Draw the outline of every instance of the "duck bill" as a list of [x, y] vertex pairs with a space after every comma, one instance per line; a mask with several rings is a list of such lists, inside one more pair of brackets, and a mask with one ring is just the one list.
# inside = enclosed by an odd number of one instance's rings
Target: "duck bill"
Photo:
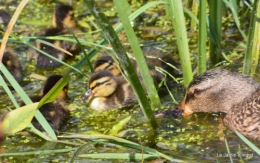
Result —
[[185, 98], [179, 103], [178, 108], [183, 110], [183, 117], [186, 117], [192, 114], [193, 113], [190, 108], [186, 105], [185, 104]]
[[88, 89], [86, 93], [83, 95], [82, 95], [80, 99], [83, 100], [84, 100], [92, 96], [93, 96], [92, 89]]

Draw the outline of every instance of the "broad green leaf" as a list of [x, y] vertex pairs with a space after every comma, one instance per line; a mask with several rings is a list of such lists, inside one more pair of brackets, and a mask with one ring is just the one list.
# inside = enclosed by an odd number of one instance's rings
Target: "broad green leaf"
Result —
[[18, 108], [6, 114], [2, 123], [3, 127], [4, 133], [7, 134], [15, 133], [22, 130], [29, 125], [37, 109], [39, 102], [35, 103], [29, 104], [28, 105]]
[[116, 136], [118, 134], [119, 130], [120, 130], [124, 127], [122, 126], [125, 126], [126, 123], [129, 122], [130, 118], [131, 120], [131, 116], [130, 116], [126, 118], [120, 121], [120, 122], [113, 126], [111, 130], [110, 131], [109, 135]]

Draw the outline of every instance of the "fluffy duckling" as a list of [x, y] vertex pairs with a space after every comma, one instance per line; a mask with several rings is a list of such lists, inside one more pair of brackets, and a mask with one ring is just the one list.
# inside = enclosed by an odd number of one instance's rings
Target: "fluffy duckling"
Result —
[[[154, 78], [159, 80], [160, 82], [164, 77], [164, 75], [156, 70], [155, 71], [155, 67], [159, 67], [165, 70], [170, 74], [176, 77], [178, 77], [182, 75], [182, 73], [178, 70], [174, 69], [173, 67], [168, 64], [170, 64], [177, 68], [181, 65], [180, 64], [172, 59], [170, 56], [162, 52], [162, 51], [152, 47], [144, 47], [142, 50], [145, 57], [151, 73]], [[94, 65], [94, 70], [97, 71], [102, 69], [106, 70], [110, 72], [116, 76], [120, 75], [120, 71], [118, 67], [119, 67], [115, 62], [111, 56], [101, 56], [101, 57], [97, 59]], [[133, 64], [138, 74], [139, 72], [140, 74], [139, 68], [138, 70], [137, 63], [133, 60], [132, 59], [132, 64]]]
[[97, 59], [93, 67], [94, 69], [94, 71], [104, 70], [108, 71], [114, 75], [115, 76], [120, 76], [121, 74], [120, 70], [118, 66], [111, 56], [105, 55], [106, 56], [102, 56]]
[[[167, 83], [170, 87], [174, 87], [170, 83], [171, 79], [169, 75], [170, 74], [171, 75], [175, 77], [179, 77], [181, 74], [181, 72], [175, 69], [171, 66], [168, 64], [170, 64], [177, 68], [180, 67], [180, 64], [172, 59], [170, 56], [155, 48], [151, 47], [145, 47], [142, 49], [151, 74], [153, 78], [155, 83], [158, 84], [164, 79], [164, 74], [155, 69], [157, 68], [156, 67], [162, 68], [163, 69], [169, 73], [169, 74], [166, 74], [166, 79]], [[94, 65], [94, 69], [95, 71], [102, 70], [102, 69], [110, 72], [114, 75], [116, 76], [120, 76], [121, 74], [120, 68], [116, 63], [111, 56], [101, 56], [101, 57], [97, 59]], [[138, 68], [137, 63], [133, 60], [132, 59], [132, 63], [139, 77], [140, 78], [141, 78], [140, 71]], [[160, 88], [158, 93], [162, 96], [166, 94], [165, 93], [164, 88]]]
[[54, 28], [65, 29], [66, 29], [65, 25], [66, 26], [71, 29], [73, 30], [77, 28], [77, 24], [75, 19], [74, 16], [74, 12], [72, 7], [68, 5], [60, 5], [58, 6], [57, 6], [53, 14], [52, 24]]
[[89, 88], [85, 94], [81, 97], [82, 100], [87, 99], [88, 99], [88, 103], [89, 107], [95, 110], [108, 110], [118, 108], [118, 109], [122, 108], [126, 108], [131, 106], [138, 101], [136, 99], [133, 91], [129, 83], [128, 84], [122, 76], [117, 77], [110, 73], [110, 72], [103, 70], [99, 70], [92, 74], [89, 80], [88, 84], [88, 88]]
[[[60, 93], [58, 97], [55, 101], [48, 103], [44, 104], [39, 110], [43, 115], [52, 128], [53, 130], [57, 132], [66, 121], [69, 117], [69, 114], [67, 104], [69, 97], [68, 99], [67, 93], [68, 89], [68, 85], [66, 85]], [[59, 75], [52, 75], [48, 77], [43, 86], [42, 95], [40, 96], [36, 96], [30, 98], [34, 102], [39, 102], [52, 88], [52, 87], [63, 77]], [[33, 126], [39, 130], [43, 131], [43, 128], [36, 119], [37, 118], [33, 118], [32, 121]]]
[[[65, 26], [66, 26], [76, 33], [76, 32], [81, 31], [77, 28], [77, 24], [75, 19], [74, 16], [73, 8], [71, 6], [65, 5], [61, 5], [56, 8], [56, 9], [53, 15], [53, 28], [48, 29], [43, 32], [42, 36], [57, 36], [61, 35], [70, 34], [70, 33]], [[37, 67], [42, 68], [55, 68], [61, 66], [62, 64], [46, 56], [35, 51], [33, 51], [32, 53], [33, 59], [34, 57], [37, 61]], [[64, 59], [69, 58], [69, 55], [65, 53], [50, 46], [41, 43], [37, 43], [36, 45], [38, 49], [39, 49], [51, 55], [56, 58], [63, 61]], [[68, 51], [73, 54], [75, 54], [79, 53], [79, 47], [74, 43], [69, 42], [60, 40], [51, 40], [45, 39], [45, 40], [54, 45], [62, 48]]]
[[237, 131], [250, 138], [260, 140], [260, 110], [260, 84], [258, 83], [248, 76], [244, 74], [231, 72], [226, 70], [210, 70], [199, 75], [192, 81], [187, 89], [184, 99], [180, 102], [177, 109], [173, 110], [172, 114], [179, 115], [187, 116], [193, 113], [198, 112], [223, 112], [227, 114], [224, 118], [224, 124], [232, 130]]
[[11, 19], [10, 15], [5, 11], [2, 9], [0, 9], [0, 24], [3, 24], [7, 25]]
[[15, 53], [11, 50], [10, 49], [6, 49], [4, 52], [4, 54], [2, 59], [2, 63], [5, 65], [8, 70], [13, 76], [16, 80], [17, 82], [21, 82], [23, 78], [22, 67], [20, 62], [18, 58]]

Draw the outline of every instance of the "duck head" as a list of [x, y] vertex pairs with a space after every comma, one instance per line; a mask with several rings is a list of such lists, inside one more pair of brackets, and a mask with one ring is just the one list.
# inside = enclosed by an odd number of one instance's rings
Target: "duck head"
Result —
[[175, 115], [189, 116], [191, 114], [195, 112], [222, 112], [227, 113], [234, 105], [239, 103], [243, 101], [243, 100], [251, 95], [256, 91], [259, 86], [260, 85], [248, 76], [240, 73], [235, 73], [225, 70], [210, 70], [199, 75], [192, 81], [188, 87], [184, 98], [179, 104], [173, 111]]

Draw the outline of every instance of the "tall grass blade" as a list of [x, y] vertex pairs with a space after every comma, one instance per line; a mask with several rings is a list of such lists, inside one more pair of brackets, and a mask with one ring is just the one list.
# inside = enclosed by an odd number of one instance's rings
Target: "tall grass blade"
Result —
[[29, 1], [30, 0], [22, 0], [19, 4], [15, 11], [15, 12], [11, 19], [9, 23], [6, 31], [3, 37], [2, 44], [1, 42], [0, 55], [0, 63], [1, 63], [5, 48], [8, 38], [12, 30], [12, 29], [16, 22], [20, 14], [25, 6]]
[[247, 37], [243, 30], [241, 28], [241, 24], [239, 18], [240, 17], [239, 14], [238, 6], [236, 0], [228, 0], [230, 1], [226, 0], [223, 0], [223, 1], [230, 9], [233, 15], [233, 17], [235, 21], [236, 25], [245, 41], [247, 40]]
[[149, 154], [135, 153], [99, 153], [97, 154], [84, 154], [78, 155], [78, 157], [83, 158], [101, 159], [106, 159], [123, 160], [121, 159], [135, 161], [147, 160], [151, 160], [156, 159], [161, 157]]
[[199, 5], [199, 30], [198, 47], [198, 74], [202, 73], [202, 72], [206, 71], [206, 40], [207, 36], [206, 13], [206, 5], [207, 1], [205, 0], [200, 0]]
[[223, 3], [224, 2], [216, 0], [218, 1], [209, 1], [209, 32], [211, 36], [210, 38], [214, 37], [214, 40], [210, 39], [210, 59], [212, 64], [214, 65], [220, 62], [221, 60], [221, 42], [222, 24], [222, 5]]
[[250, 75], [255, 73], [256, 69], [258, 65], [260, 49], [260, 44], [259, 46], [260, 40], [260, 25], [259, 21], [260, 13], [260, 2], [259, 0], [255, 0], [253, 5], [253, 9], [251, 15], [249, 31], [247, 43], [245, 58], [244, 57], [243, 73]]
[[151, 105], [155, 107], [160, 107], [161, 103], [155, 86], [147, 65], [144, 56], [140, 47], [139, 42], [136, 36], [128, 18], [128, 15], [124, 12], [126, 12], [127, 8], [122, 7], [125, 6], [129, 8], [128, 1], [126, 0], [114, 0], [114, 4], [116, 5], [116, 9], [118, 13], [120, 19], [123, 25], [129, 42], [134, 54], [135, 59], [141, 74], [143, 80], [147, 90], [148, 96], [151, 102]]
[[235, 131], [235, 132], [240, 138], [241, 139], [253, 150], [259, 155], [260, 155], [260, 149], [251, 142], [245, 137], [241, 134], [239, 132]]
[[[200, 7], [199, 5], [201, 5], [199, 4], [203, 2], [201, 1], [193, 0], [192, 3], [192, 9], [191, 9], [194, 16], [197, 17], [198, 13], [198, 11]], [[197, 30], [197, 22], [193, 19], [191, 19], [190, 28], [191, 32], [193, 32]], [[205, 7], [206, 9], [206, 6]]]
[[71, 29], [69, 28], [64, 24], [67, 30], [72, 34], [74, 38], [77, 42], [77, 43], [80, 47], [80, 48], [84, 55], [86, 60], [87, 60], [88, 65], [92, 73], [94, 72], [93, 66], [91, 65], [90, 60], [88, 57], [88, 56], [85, 51], [79, 40], [77, 38]]
[[97, 5], [94, 5], [94, 1], [92, 0], [84, 0], [85, 4], [89, 7], [88, 8], [97, 21], [102, 30], [105, 35], [107, 40], [111, 45], [116, 53], [118, 59], [120, 64], [125, 72], [126, 72], [126, 77], [128, 77], [128, 79], [135, 93], [139, 103], [142, 109], [144, 114], [150, 122], [153, 128], [157, 128], [157, 123], [156, 121], [150, 105], [145, 93], [132, 65], [125, 51], [113, 28], [110, 23], [106, 17], [97, 7]]
[[183, 75], [184, 82], [184, 86], [187, 87], [193, 77], [192, 75], [192, 71], [190, 58], [188, 42], [186, 29], [185, 20], [182, 3], [182, 1], [176, 0], [169, 0], [168, 2], [170, 6], [171, 10], [171, 16], [174, 28], [175, 33], [176, 35], [177, 45], [179, 53], [181, 64]]
[[[140, 150], [149, 154], [157, 155], [168, 160], [178, 162], [183, 162], [183, 161], [176, 159], [171, 158], [171, 157], [164, 154], [154, 149], [140, 145], [134, 142], [120, 138], [112, 136], [105, 135], [99, 134], [88, 135], [80, 134], [77, 134], [73, 135], [68, 135], [58, 136], [61, 138], [75, 138], [86, 139], [99, 142], [102, 143], [108, 143], [108, 142], [112, 144], [119, 145], [124, 146], [122, 147], [127, 147], [135, 149]], [[106, 140], [108, 141], [105, 141]]]
[[232, 155], [231, 155], [228, 143], [226, 137], [225, 139], [225, 143], [226, 149], [230, 159], [230, 162], [233, 163]]

